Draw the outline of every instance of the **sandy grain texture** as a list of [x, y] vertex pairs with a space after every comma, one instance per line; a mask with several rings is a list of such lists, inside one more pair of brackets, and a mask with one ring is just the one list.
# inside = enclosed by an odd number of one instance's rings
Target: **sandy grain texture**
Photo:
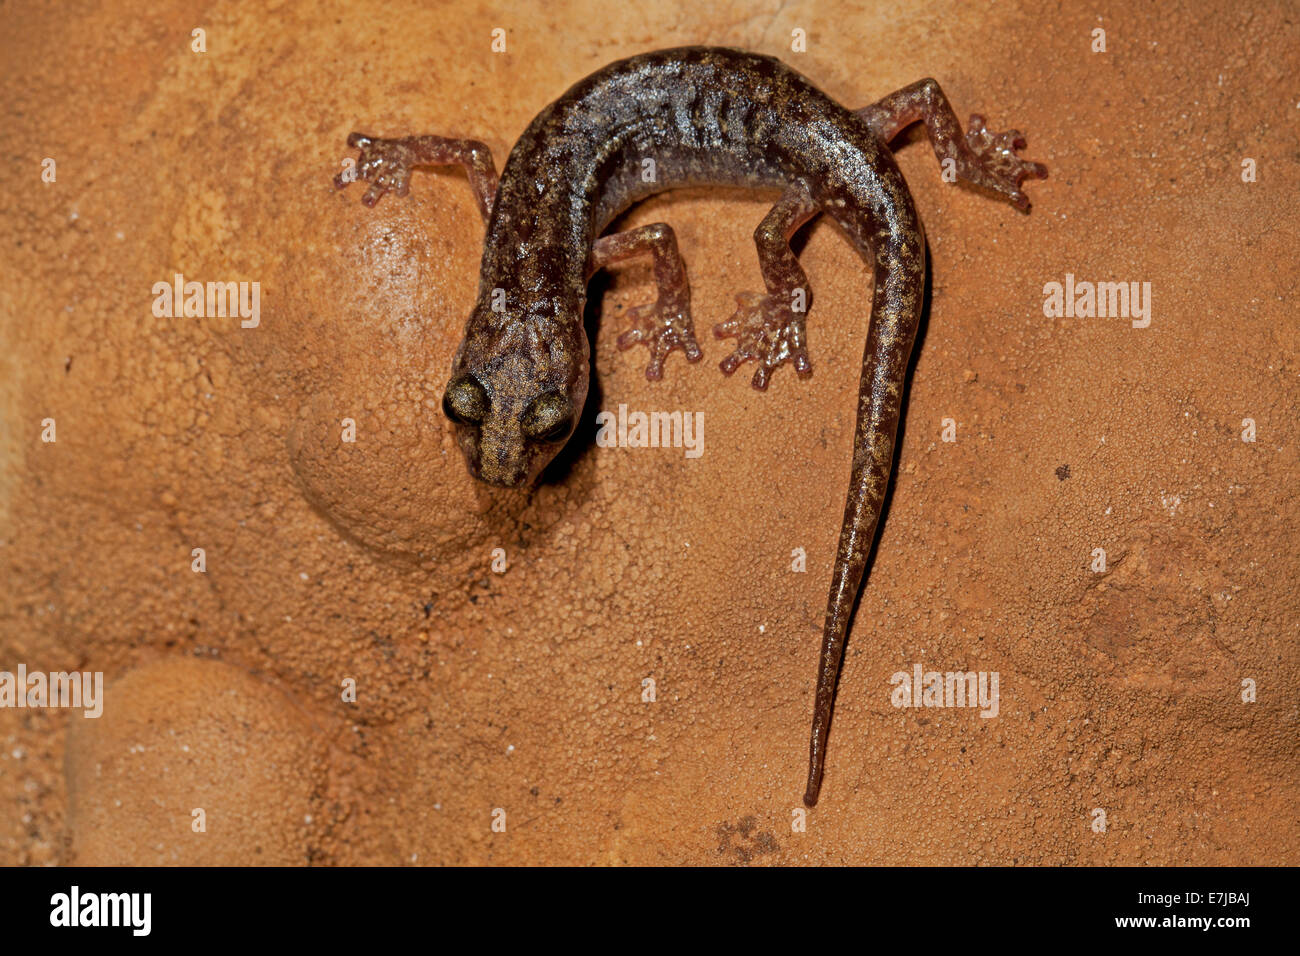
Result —
[[[1129, 4], [864, 4], [549, 3], [504, 11], [462, 4], [162, 2], [124, 14], [121, 3], [0, 6], [5, 188], [0, 201], [0, 669], [103, 670], [111, 684], [100, 723], [55, 710], [0, 710], [0, 863], [1298, 863], [1298, 572], [1296, 279], [1300, 18], [1295, 4], [1196, 3], [1132, 12]], [[624, 54], [686, 43], [728, 44], [782, 56], [843, 102], [858, 106], [931, 74], [959, 110], [1023, 129], [1053, 178], [1031, 185], [1032, 216], [943, 182], [924, 143], [903, 145], [900, 159], [927, 227], [933, 281], [900, 440], [899, 471], [842, 675], [823, 798], [803, 834], [790, 827], [801, 794], [820, 625], [846, 485], [870, 274], [829, 222], [811, 227], [801, 258], [817, 293], [809, 324], [814, 378], [779, 372], [766, 395], [718, 374], [719, 342], [696, 368], [672, 358], [661, 384], [643, 379], [643, 357], [614, 349], [621, 313], [652, 295], [648, 268], [597, 281], [602, 323], [594, 348], [596, 407], [703, 411], [707, 453], [575, 447], [567, 468], [532, 495], [492, 492], [469, 479], [437, 403], [475, 288], [483, 227], [461, 173], [418, 173], [410, 198], [369, 209], [330, 188], [350, 131], [470, 135], [488, 142], [500, 162], [533, 114], [582, 75]], [[690, 270], [698, 327], [706, 329], [760, 281], [751, 235], [772, 197], [699, 191], [659, 197], [632, 210], [627, 223], [671, 222]], [[1001, 713], [891, 707], [889, 676], [913, 666], [1000, 672]], [[174, 275], [262, 283], [262, 323], [153, 317], [151, 286]], [[1044, 317], [1042, 287], [1065, 277], [1152, 283], [1153, 322]], [[808, 52], [789, 53], [792, 28], [808, 30]], [[489, 52], [496, 26], [508, 30], [508, 53]], [[42, 158], [57, 160], [57, 183], [40, 182]], [[341, 419], [356, 421], [357, 443], [339, 441]], [[57, 420], [57, 443], [39, 441], [45, 417]], [[193, 29], [207, 30], [207, 53], [190, 52]], [[793, 549], [807, 550], [807, 573], [790, 572]], [[490, 571], [492, 549], [505, 548], [508, 571]], [[1090, 52], [1095, 27], [1107, 31], [1107, 53]], [[942, 419], [956, 420], [958, 441], [940, 441]], [[192, 832], [193, 808], [206, 809], [207, 833]]]

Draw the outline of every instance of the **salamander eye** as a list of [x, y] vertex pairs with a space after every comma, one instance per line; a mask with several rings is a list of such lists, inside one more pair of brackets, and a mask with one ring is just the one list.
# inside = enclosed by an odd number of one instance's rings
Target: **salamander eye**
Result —
[[560, 392], [553, 391], [542, 394], [530, 404], [521, 419], [521, 427], [526, 437], [534, 440], [551, 443], [557, 443], [565, 439], [573, 428], [574, 416], [572, 405], [567, 396]]
[[453, 380], [449, 385], [443, 399], [443, 412], [453, 422], [465, 425], [480, 425], [487, 416], [490, 405], [486, 391], [482, 384], [471, 375], [465, 374]]

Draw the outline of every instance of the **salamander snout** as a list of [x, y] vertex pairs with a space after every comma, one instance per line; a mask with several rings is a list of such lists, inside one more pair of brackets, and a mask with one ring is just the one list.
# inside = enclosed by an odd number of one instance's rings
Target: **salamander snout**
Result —
[[520, 488], [538, 475], [561, 448], [573, 430], [576, 417], [573, 402], [562, 389], [546, 389], [537, 394], [511, 387], [511, 381], [493, 381], [493, 376], [465, 371], [456, 375], [449, 384], [443, 400], [443, 411], [457, 427], [457, 435], [471, 474], [485, 482], [500, 487]]

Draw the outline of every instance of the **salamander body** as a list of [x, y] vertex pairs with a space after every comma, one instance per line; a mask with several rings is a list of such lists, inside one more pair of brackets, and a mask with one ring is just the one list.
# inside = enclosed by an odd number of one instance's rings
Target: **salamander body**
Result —
[[939, 86], [927, 78], [857, 112], [842, 106], [776, 58], [722, 48], [690, 47], [648, 53], [613, 63], [579, 82], [539, 113], [514, 146], [498, 179], [490, 151], [480, 141], [427, 136], [381, 139], [354, 132], [348, 143], [360, 149], [356, 176], [371, 183], [362, 201], [371, 206], [390, 190], [404, 196], [414, 166], [456, 164], [465, 167], [487, 226], [477, 299], [455, 358], [443, 403], [473, 476], [493, 485], [516, 487], [532, 482], [572, 433], [589, 389], [590, 350], [583, 324], [587, 281], [596, 270], [642, 254], [653, 258], [658, 300], [631, 310], [619, 347], [649, 347], [648, 379], [661, 379], [666, 357], [679, 349], [690, 363], [702, 358], [692, 322], [687, 276], [672, 229], [664, 222], [603, 236], [605, 228], [628, 206], [654, 193], [685, 186], [780, 187], [783, 195], [754, 232], [766, 291], [739, 295], [737, 312], [713, 328], [718, 338], [735, 338], [734, 350], [720, 362], [724, 374], [754, 362], [753, 387], [765, 390], [773, 371], [788, 362], [801, 377], [811, 374], [803, 315], [811, 290], [788, 241], [803, 224], [822, 211], [831, 216], [874, 269], [874, 291], [862, 369], [848, 494], [828, 602], [817, 681], [805, 803], [816, 804], [845, 639], [889, 480], [905, 376], [923, 300], [926, 240], [910, 194], [887, 143], [904, 127], [923, 120], [938, 159], [962, 178], [1029, 211], [1022, 180], [1046, 175], [1046, 168], [1015, 155], [1024, 144], [1019, 131], [991, 134], [976, 114], [964, 133]]

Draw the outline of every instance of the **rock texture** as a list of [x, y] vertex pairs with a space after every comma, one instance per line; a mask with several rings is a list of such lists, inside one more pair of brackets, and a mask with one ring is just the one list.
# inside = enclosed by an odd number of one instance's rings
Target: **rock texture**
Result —
[[[0, 670], [103, 670], [110, 684], [100, 722], [61, 710], [0, 709], [0, 863], [1297, 863], [1298, 579], [1296, 280], [1298, 21], [1279, 7], [1248, 11], [1226, 2], [1133, 11], [1122, 4], [872, 5], [857, 3], [609, 5], [565, 0], [510, 14], [461, 4], [164, 3], [5, 7], [1, 35], [5, 181], [0, 216]], [[888, 512], [848, 647], [821, 805], [791, 831], [802, 788], [819, 632], [847, 479], [857, 374], [870, 301], [870, 274], [829, 222], [809, 228], [801, 257], [817, 294], [809, 320], [813, 379], [778, 372], [766, 395], [716, 372], [717, 342], [698, 367], [671, 359], [663, 383], [645, 381], [643, 356], [616, 351], [621, 314], [653, 294], [647, 267], [597, 279], [594, 405], [703, 412], [706, 451], [603, 449], [580, 437], [536, 494], [501, 494], [471, 482], [437, 403], [476, 285], [482, 225], [460, 172], [417, 173], [410, 198], [368, 209], [330, 187], [351, 130], [477, 136], [503, 158], [533, 114], [575, 80], [612, 59], [650, 48], [705, 42], [779, 54], [845, 103], [862, 104], [932, 74], [959, 110], [1023, 129], [1053, 178], [1033, 185], [1031, 216], [943, 182], [924, 143], [900, 144], [900, 159], [928, 228], [932, 279]], [[698, 327], [706, 329], [760, 281], [751, 235], [773, 197], [699, 190], [660, 197], [631, 210], [627, 223], [671, 222], [690, 270]], [[999, 672], [1000, 713], [892, 707], [890, 675], [922, 667]], [[186, 278], [261, 283], [261, 322], [153, 316], [153, 283]], [[1152, 322], [1044, 316], [1044, 284], [1077, 280], [1151, 282]], [[790, 52], [792, 29], [808, 31], [807, 53]]]

